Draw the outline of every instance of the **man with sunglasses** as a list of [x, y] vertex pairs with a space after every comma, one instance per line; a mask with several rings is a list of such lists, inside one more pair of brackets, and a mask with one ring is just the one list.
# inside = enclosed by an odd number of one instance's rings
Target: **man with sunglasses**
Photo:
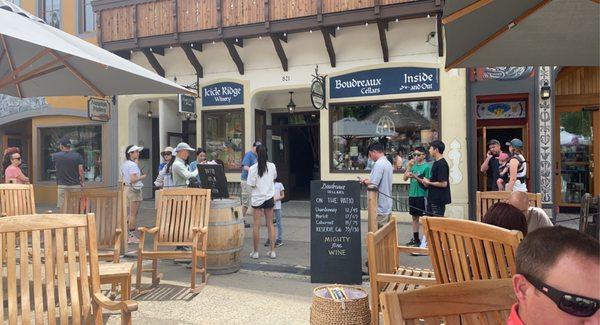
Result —
[[519, 246], [516, 256], [517, 273], [513, 277], [513, 286], [518, 303], [513, 306], [506, 325], [567, 324], [600, 324], [600, 313], [597, 312], [600, 306], [600, 245], [598, 241], [587, 235], [572, 229], [558, 226], [541, 228], [527, 235]]

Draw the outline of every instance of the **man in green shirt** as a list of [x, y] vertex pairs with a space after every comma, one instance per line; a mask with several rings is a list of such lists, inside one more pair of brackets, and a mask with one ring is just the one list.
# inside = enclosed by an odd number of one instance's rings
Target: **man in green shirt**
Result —
[[426, 153], [424, 147], [417, 147], [413, 153], [413, 158], [408, 163], [406, 171], [404, 174], [404, 181], [410, 179], [409, 192], [409, 212], [412, 217], [413, 238], [407, 243], [407, 246], [419, 247], [421, 243], [419, 235], [419, 217], [425, 215], [426, 208], [425, 199], [428, 193], [427, 188], [422, 183], [424, 178], [431, 178], [431, 165], [425, 161]]

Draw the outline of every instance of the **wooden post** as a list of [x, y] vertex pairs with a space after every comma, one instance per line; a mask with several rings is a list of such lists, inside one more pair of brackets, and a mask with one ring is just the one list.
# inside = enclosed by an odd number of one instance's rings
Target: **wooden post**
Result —
[[374, 185], [369, 185], [367, 188], [368, 210], [368, 232], [374, 232], [378, 230], [377, 221], [377, 212], [378, 192], [378, 188]]

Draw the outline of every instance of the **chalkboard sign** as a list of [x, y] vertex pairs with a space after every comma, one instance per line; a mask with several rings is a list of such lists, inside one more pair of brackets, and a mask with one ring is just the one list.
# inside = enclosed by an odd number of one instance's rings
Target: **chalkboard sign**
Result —
[[324, 283], [355, 284], [362, 284], [361, 249], [360, 191], [360, 184], [356, 181], [311, 181], [311, 282]]
[[229, 198], [229, 195], [227, 185], [227, 180], [225, 175], [223, 166], [216, 164], [199, 164], [198, 169], [201, 182], [201, 187], [207, 189], [211, 189], [211, 198], [214, 199], [225, 198]]

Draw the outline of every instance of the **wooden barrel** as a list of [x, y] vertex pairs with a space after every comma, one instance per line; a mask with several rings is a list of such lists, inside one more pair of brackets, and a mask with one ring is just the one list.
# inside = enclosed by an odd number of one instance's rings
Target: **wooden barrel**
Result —
[[244, 242], [244, 228], [242, 211], [242, 207], [239, 200], [225, 199], [216, 199], [211, 201], [210, 212], [210, 217], [208, 225], [207, 260], [207, 269], [210, 274], [227, 274], [237, 272], [241, 266], [241, 255]]

